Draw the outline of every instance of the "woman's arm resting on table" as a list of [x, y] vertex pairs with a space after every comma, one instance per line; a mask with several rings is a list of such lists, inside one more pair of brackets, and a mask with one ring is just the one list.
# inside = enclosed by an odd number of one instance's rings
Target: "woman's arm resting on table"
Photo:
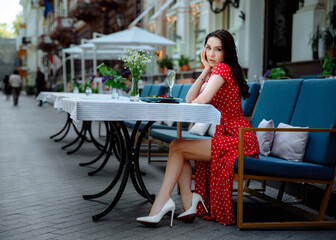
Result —
[[193, 103], [205, 104], [210, 103], [212, 99], [217, 92], [224, 83], [225, 81], [221, 76], [217, 75], [212, 75], [208, 82], [209, 83], [204, 83], [205, 87], [200, 93], [192, 102]]

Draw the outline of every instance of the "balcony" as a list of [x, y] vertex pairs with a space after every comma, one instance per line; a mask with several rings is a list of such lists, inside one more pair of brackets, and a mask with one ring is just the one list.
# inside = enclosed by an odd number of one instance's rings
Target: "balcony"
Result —
[[95, 20], [101, 13], [101, 9], [99, 5], [94, 1], [86, 0], [78, 0], [73, 2], [72, 2], [69, 8], [69, 16], [77, 19], [78, 20], [82, 20], [86, 22], [90, 22]]
[[38, 40], [38, 49], [40, 49], [45, 52], [50, 52], [55, 48], [55, 44], [54, 43], [49, 36], [45, 35], [41, 35]]
[[[32, 6], [37, 7], [37, 5], [41, 6], [41, 7], [45, 6], [45, 1], [43, 0], [32, 0]], [[49, 2], [52, 4], [50, 5], [54, 5], [54, 0], [49, 0]]]
[[105, 10], [115, 9], [119, 7], [122, 3], [122, 1], [120, 0], [93, 0], [92, 2], [96, 3], [96, 5], [97, 3], [99, 7], [100, 6], [102, 10], [107, 11]]
[[61, 45], [65, 46], [69, 46], [73, 41], [74, 35], [72, 30], [73, 28], [73, 24], [74, 20], [72, 18], [64, 17], [57, 17], [56, 19], [55, 17], [53, 24], [51, 25], [50, 32], [50, 38], [53, 40], [57, 40]]

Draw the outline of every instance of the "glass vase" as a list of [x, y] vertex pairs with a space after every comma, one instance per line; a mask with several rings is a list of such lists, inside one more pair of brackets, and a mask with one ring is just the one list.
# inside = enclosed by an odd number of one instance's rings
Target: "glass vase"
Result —
[[119, 92], [117, 88], [112, 88], [111, 93], [111, 95], [112, 99], [119, 99]]
[[139, 101], [139, 93], [138, 80], [140, 80], [136, 78], [132, 78], [132, 84], [130, 94], [130, 101]]

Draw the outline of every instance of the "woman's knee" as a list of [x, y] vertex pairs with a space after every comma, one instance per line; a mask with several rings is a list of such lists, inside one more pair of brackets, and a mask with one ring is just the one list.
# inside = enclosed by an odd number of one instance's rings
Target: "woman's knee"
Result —
[[179, 151], [183, 149], [183, 145], [185, 140], [180, 138], [173, 140], [170, 144], [170, 151]]

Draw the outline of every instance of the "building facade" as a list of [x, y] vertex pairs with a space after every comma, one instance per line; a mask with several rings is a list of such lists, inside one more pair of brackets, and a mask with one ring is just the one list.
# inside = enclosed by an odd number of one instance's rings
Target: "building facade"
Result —
[[[62, 81], [60, 53], [62, 49], [67, 48], [72, 44], [80, 44], [82, 39], [91, 39], [94, 32], [105, 34], [116, 32], [132, 26], [137, 26], [149, 31], [166, 37], [176, 42], [174, 47], [157, 47], [157, 54], [161, 57], [167, 56], [173, 59], [175, 69], [179, 72], [178, 61], [182, 54], [189, 59], [190, 72], [196, 73], [200, 71], [200, 53], [204, 45], [205, 36], [210, 32], [219, 29], [226, 29], [234, 36], [238, 52], [238, 58], [247, 78], [252, 81], [261, 77], [269, 69], [282, 65], [289, 70], [288, 75], [294, 78], [304, 74], [313, 74], [321, 72], [320, 59], [325, 58], [326, 48], [321, 41], [317, 50], [312, 48], [312, 40], [315, 32], [330, 28], [330, 14], [334, 8], [336, 0], [225, 0], [132, 0], [128, 1], [106, 0], [20, 0], [24, 10], [23, 16], [25, 28], [21, 29], [18, 46], [27, 51], [24, 69], [26, 69], [28, 82], [33, 83], [36, 66], [41, 66], [48, 77], [50, 85], [55, 85]], [[93, 71], [91, 67], [86, 67], [86, 76], [90, 77]], [[152, 68], [151, 72], [146, 75], [158, 75], [158, 68]], [[80, 65], [76, 63], [75, 72], [80, 73]], [[23, 39], [30, 39], [29, 43], [24, 43]], [[92, 66], [89, 62], [86, 66]]]

